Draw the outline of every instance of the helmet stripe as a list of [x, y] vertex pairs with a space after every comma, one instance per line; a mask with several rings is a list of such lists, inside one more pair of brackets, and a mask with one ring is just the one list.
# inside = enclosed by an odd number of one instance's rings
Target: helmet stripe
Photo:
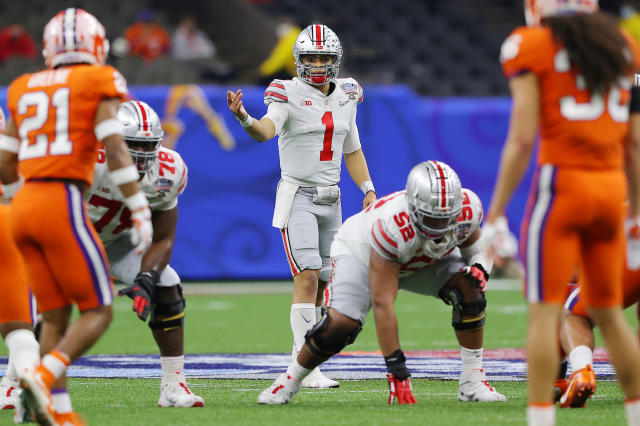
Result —
[[322, 44], [322, 30], [321, 25], [315, 25], [315, 32], [316, 44], [317, 46], [321, 46]]
[[63, 23], [63, 43], [65, 47], [65, 51], [75, 51], [75, 28], [76, 8], [66, 8]]
[[142, 121], [143, 127], [142, 131], [148, 131], [149, 124], [148, 121], [148, 117], [143, 105], [138, 101], [135, 102], [140, 110]]
[[434, 163], [436, 166], [438, 170], [440, 176], [441, 196], [441, 206], [442, 208], [446, 208], [447, 201], [446, 194], [446, 185], [444, 171], [440, 164], [438, 162], [434, 161]]

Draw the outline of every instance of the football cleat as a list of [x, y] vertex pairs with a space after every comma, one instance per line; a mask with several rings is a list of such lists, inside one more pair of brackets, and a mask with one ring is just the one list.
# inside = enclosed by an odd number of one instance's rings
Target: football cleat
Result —
[[63, 413], [64, 414], [55, 412], [54, 414], [56, 423], [57, 426], [84, 426], [87, 424], [78, 413], [73, 412]]
[[14, 409], [18, 406], [19, 402], [20, 394], [20, 390], [17, 386], [5, 384], [0, 384], [0, 410]]
[[474, 369], [462, 372], [459, 379], [459, 387], [458, 400], [465, 402], [506, 402], [506, 397], [495, 390], [488, 382], [485, 373], [483, 369]]
[[566, 391], [569, 385], [569, 383], [566, 378], [559, 378], [555, 380], [554, 385], [554, 402], [558, 402], [562, 396]]
[[180, 382], [176, 383], [166, 384], [161, 387], [161, 393], [158, 402], [158, 407], [180, 407], [184, 408], [191, 407], [204, 407], [204, 402], [203, 398], [194, 394], [184, 382]]
[[273, 384], [263, 391], [261, 393], [258, 398], [258, 403], [261, 404], [277, 405], [289, 403], [301, 387], [301, 383], [290, 376], [285, 372], [280, 375], [273, 383]]
[[301, 382], [301, 387], [304, 388], [323, 389], [334, 388], [338, 388], [340, 385], [340, 383], [327, 377], [316, 366]]
[[53, 383], [55, 379], [49, 370], [39, 364], [36, 368], [26, 370], [20, 380], [20, 386], [22, 389], [20, 396], [22, 405], [26, 412], [30, 413], [31, 417], [37, 421], [40, 425], [56, 425], [55, 418], [55, 414], [52, 407], [52, 403], [50, 391], [50, 387]]
[[586, 367], [572, 373], [569, 379], [569, 383], [568, 387], [559, 400], [560, 407], [564, 408], [568, 407], [577, 408], [584, 408], [587, 400], [595, 393], [596, 387], [596, 381], [595, 374], [590, 364]]

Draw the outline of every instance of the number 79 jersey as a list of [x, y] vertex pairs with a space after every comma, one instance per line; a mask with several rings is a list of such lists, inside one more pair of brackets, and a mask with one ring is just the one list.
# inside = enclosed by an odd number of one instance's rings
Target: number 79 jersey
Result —
[[[538, 80], [541, 106], [540, 127], [541, 141], [537, 165], [550, 164], [561, 167], [584, 168], [620, 168], [622, 164], [624, 146], [621, 142], [628, 131], [629, 104], [631, 83], [622, 77], [617, 85], [607, 88], [604, 94], [589, 94], [584, 79], [570, 62], [567, 49], [554, 39], [551, 29], [546, 26], [516, 28], [502, 45], [500, 57], [504, 74], [508, 79], [528, 72], [535, 74]], [[638, 69], [640, 57], [636, 41], [623, 32], [629, 48], [630, 69]]]
[[[95, 171], [93, 185], [85, 196], [88, 206], [88, 213], [91, 221], [105, 244], [117, 238], [123, 232], [131, 227], [130, 217], [132, 213], [124, 206], [124, 198], [121, 192], [112, 182], [109, 176], [109, 171], [106, 163], [104, 149], [99, 149], [98, 154], [98, 159], [95, 165]], [[152, 211], [164, 211], [172, 209], [177, 206], [179, 195], [183, 193], [187, 185], [188, 169], [182, 158], [177, 152], [161, 146], [158, 152], [158, 157], [154, 164], [145, 174], [142, 180], [138, 181], [138, 186], [147, 198]]]
[[458, 216], [456, 226], [437, 244], [425, 238], [411, 223], [405, 191], [399, 191], [388, 195], [380, 199], [373, 205], [346, 220], [335, 236], [331, 249], [331, 257], [347, 254], [353, 255], [368, 266], [371, 250], [375, 250], [383, 258], [401, 265], [400, 276], [405, 276], [428, 267], [451, 253], [477, 230], [483, 218], [483, 210], [480, 200], [472, 190], [462, 188], [462, 210]]

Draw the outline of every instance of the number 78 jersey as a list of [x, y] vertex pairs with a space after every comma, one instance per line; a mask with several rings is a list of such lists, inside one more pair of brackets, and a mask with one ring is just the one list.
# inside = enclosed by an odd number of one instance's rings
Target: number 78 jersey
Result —
[[[103, 243], [107, 243], [119, 237], [121, 233], [125, 231], [131, 227], [131, 212], [124, 206], [124, 198], [120, 191], [112, 182], [109, 176], [109, 171], [106, 163], [104, 150], [100, 149], [98, 153], [98, 158], [95, 164], [95, 171], [93, 185], [85, 196], [88, 206], [88, 214]], [[177, 152], [161, 146], [158, 152], [158, 158], [137, 185], [147, 198], [152, 211], [164, 211], [172, 209], [177, 206], [179, 195], [183, 193], [187, 185], [188, 169], [182, 158]]]
[[373, 205], [346, 220], [334, 238], [331, 250], [331, 257], [349, 254], [359, 259], [363, 264], [368, 265], [371, 250], [375, 250], [382, 258], [401, 264], [400, 275], [405, 276], [429, 266], [450, 254], [476, 231], [483, 218], [483, 210], [479, 197], [469, 189], [462, 188], [462, 210], [458, 216], [455, 228], [443, 237], [439, 245], [425, 238], [413, 225], [410, 219], [405, 191], [399, 191], [381, 198]]
[[[538, 165], [549, 164], [562, 167], [593, 168], [618, 168], [622, 166], [624, 146], [621, 142], [627, 133], [631, 82], [621, 77], [618, 84], [607, 88], [603, 94], [592, 94], [587, 90], [584, 78], [570, 61], [567, 49], [555, 40], [550, 27], [517, 27], [502, 45], [500, 57], [504, 74], [508, 79], [526, 73], [534, 73], [538, 80], [541, 106], [540, 127], [541, 140], [538, 161]], [[629, 69], [637, 69], [640, 58], [636, 41], [622, 31], [629, 47]]]

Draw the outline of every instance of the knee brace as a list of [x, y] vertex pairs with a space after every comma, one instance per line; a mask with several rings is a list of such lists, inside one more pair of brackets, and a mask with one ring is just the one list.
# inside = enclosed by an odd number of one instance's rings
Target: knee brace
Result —
[[[486, 300], [484, 294], [480, 293], [481, 300], [470, 302], [465, 302], [461, 291], [457, 288], [453, 287], [445, 290], [441, 297], [446, 304], [451, 305], [453, 309], [452, 316], [452, 326], [457, 330], [470, 330], [482, 327], [485, 323], [485, 316]], [[463, 319], [463, 316], [470, 317]]]
[[154, 293], [152, 303], [153, 307], [149, 323], [149, 327], [153, 330], [159, 330], [168, 331], [183, 326], [184, 322], [184, 311], [186, 303], [182, 293], [182, 288], [179, 283], [177, 286], [177, 299], [169, 302], [164, 301], [160, 302], [159, 292], [160, 294], [164, 289], [169, 290], [174, 287], [162, 288], [164, 287], [156, 287], [156, 291]]
[[[329, 336], [326, 332], [330, 319], [330, 315], [325, 315], [320, 322], [319, 322], [306, 333], [305, 337], [306, 345], [313, 354], [319, 357], [328, 358], [340, 352], [346, 346], [354, 342], [357, 336], [362, 329], [362, 325], [356, 328], [344, 337], [340, 336], [340, 333], [332, 333], [334, 336]], [[336, 334], [341, 337], [336, 339]]]

